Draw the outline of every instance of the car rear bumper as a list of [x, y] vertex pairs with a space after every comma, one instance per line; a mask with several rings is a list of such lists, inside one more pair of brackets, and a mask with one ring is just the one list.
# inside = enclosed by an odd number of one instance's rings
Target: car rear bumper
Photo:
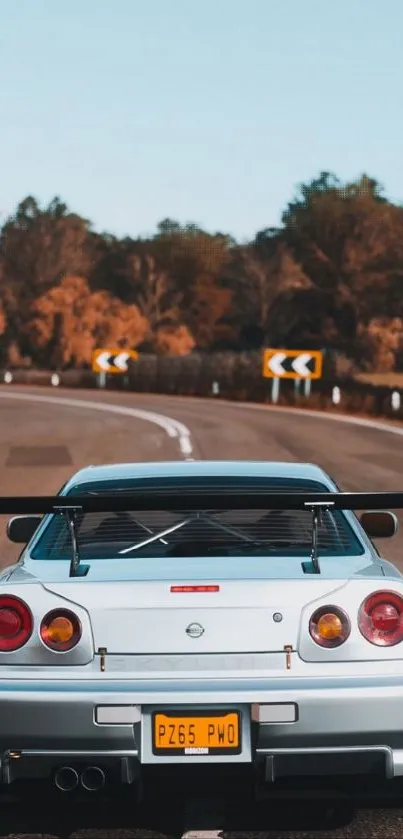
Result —
[[[78, 681], [0, 680], [0, 752], [2, 781], [8, 783], [21, 776], [29, 777], [31, 772], [46, 774], [51, 767], [63, 764], [110, 764], [119, 767], [120, 776], [136, 774], [136, 767], [199, 764], [262, 764], [267, 783], [288, 776], [355, 774], [377, 774], [389, 779], [403, 775], [403, 677], [386, 677], [305, 679], [301, 678], [222, 680], [138, 680]], [[239, 710], [242, 722], [242, 747], [239, 754], [154, 755], [152, 749], [152, 713], [157, 710], [163, 711], [187, 709], [213, 711], [222, 709]]]

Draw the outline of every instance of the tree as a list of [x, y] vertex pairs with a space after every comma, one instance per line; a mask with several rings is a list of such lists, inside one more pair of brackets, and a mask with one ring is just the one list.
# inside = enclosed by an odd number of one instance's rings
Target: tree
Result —
[[64, 203], [55, 197], [43, 211], [31, 195], [30, 196], [19, 204], [15, 214], [7, 220], [1, 232], [0, 245], [5, 286], [3, 297], [11, 330], [21, 337], [22, 345], [24, 333], [23, 327], [29, 317], [31, 306], [36, 298], [61, 282], [64, 275], [71, 274], [86, 274], [91, 266], [91, 256], [89, 234], [90, 226], [88, 221], [69, 211]]
[[[403, 211], [389, 203], [385, 198], [378, 182], [364, 175], [356, 182], [343, 185], [333, 174], [324, 172], [308, 184], [301, 185], [299, 195], [288, 206], [283, 215], [283, 229], [279, 234], [317, 290], [316, 301], [319, 306], [317, 314], [325, 308], [333, 325], [331, 330], [335, 343], [353, 353], [357, 332], [352, 329], [352, 324], [367, 323], [374, 311], [375, 299], [379, 297], [376, 307], [380, 306], [384, 314], [391, 314], [387, 304], [391, 291], [401, 287], [403, 263]], [[323, 329], [322, 342], [328, 341], [329, 318], [322, 317]], [[338, 336], [336, 341], [335, 328]]]
[[142, 258], [138, 256], [132, 256], [130, 262], [133, 280], [133, 286], [136, 290], [135, 297], [141, 311], [148, 322], [150, 330], [154, 332], [159, 327], [178, 323], [180, 319], [180, 294], [174, 289], [167, 272], [159, 269], [153, 256], [147, 254]]
[[233, 340], [234, 332], [230, 325], [224, 320], [230, 310], [232, 295], [232, 291], [221, 286], [212, 275], [208, 274], [199, 274], [196, 278], [192, 287], [192, 301], [189, 307], [186, 319], [194, 337], [197, 348], [205, 350], [227, 342]]
[[41, 210], [34, 198], [30, 196], [18, 205], [15, 215], [7, 220], [1, 232], [0, 244], [5, 272], [9, 281], [19, 293], [30, 292], [34, 295], [49, 288], [61, 280], [64, 275], [80, 272], [86, 273], [91, 266], [91, 256], [89, 248], [90, 223], [77, 215], [69, 212], [65, 204], [57, 198], [53, 199], [45, 209]]
[[87, 366], [91, 361], [92, 351], [98, 346], [118, 345], [124, 347], [135, 348], [143, 341], [149, 327], [147, 321], [135, 305], [126, 305], [104, 291], [91, 292], [85, 278], [78, 276], [66, 276], [59, 285], [47, 291], [35, 301], [31, 318], [25, 327], [26, 337], [29, 342], [32, 354], [41, 365], [54, 367]]
[[359, 366], [390, 368], [403, 359], [403, 208], [389, 201], [378, 181], [366, 174], [352, 182], [342, 183], [334, 174], [324, 171], [307, 183], [302, 183], [285, 209], [280, 226], [260, 230], [252, 242], [241, 246], [225, 232], [209, 233], [194, 222], [182, 224], [168, 216], [158, 224], [155, 235], [138, 239], [94, 232], [89, 221], [72, 212], [59, 197], [42, 208], [32, 195], [22, 201], [0, 231], [0, 356], [5, 363], [62, 366], [87, 365], [94, 346], [113, 343], [163, 354], [187, 354], [193, 350], [256, 350], [265, 345], [330, 349]]
[[151, 244], [159, 264], [165, 267], [175, 288], [180, 296], [180, 307], [182, 319], [186, 323], [195, 339], [197, 347], [203, 349], [214, 346], [232, 335], [232, 329], [223, 321], [230, 308], [231, 291], [223, 286], [221, 278], [235, 242], [231, 237], [221, 233], [210, 234], [191, 222], [183, 226], [171, 219], [166, 219], [158, 224], [158, 232]]
[[242, 342], [246, 340], [252, 349], [261, 346], [265, 340], [275, 340], [276, 331], [275, 323], [285, 292], [309, 288], [312, 284], [301, 268], [281, 241], [276, 241], [275, 246], [266, 252], [256, 244], [236, 249], [225, 277], [225, 285], [233, 290], [233, 309], [231, 322], [237, 330]]
[[184, 324], [176, 326], [172, 325], [161, 327], [156, 330], [154, 345], [155, 351], [160, 355], [165, 355], [184, 356], [189, 354], [195, 347], [195, 342], [190, 332]]

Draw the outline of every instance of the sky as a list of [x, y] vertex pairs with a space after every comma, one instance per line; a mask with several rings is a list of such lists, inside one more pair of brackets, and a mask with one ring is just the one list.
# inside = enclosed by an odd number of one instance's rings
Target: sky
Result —
[[380, 181], [391, 201], [403, 202], [403, 0], [94, 0], [0, 0], [0, 225], [14, 211], [19, 201], [30, 193], [43, 205], [59, 195], [72, 210], [91, 220], [96, 230], [134, 237], [153, 234], [159, 221], [168, 216], [183, 224], [191, 221], [210, 231], [229, 233], [241, 242], [251, 239], [259, 229], [280, 224], [281, 214], [301, 183], [310, 180], [323, 170], [334, 172], [342, 181], [353, 180], [364, 172]]

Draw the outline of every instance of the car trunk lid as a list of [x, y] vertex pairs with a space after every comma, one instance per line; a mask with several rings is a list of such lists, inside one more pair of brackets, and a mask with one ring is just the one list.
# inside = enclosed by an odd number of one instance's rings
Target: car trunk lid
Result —
[[96, 649], [103, 647], [110, 653], [122, 654], [181, 653], [271, 652], [283, 650], [286, 645], [297, 646], [301, 611], [306, 604], [341, 586], [343, 581], [309, 577], [311, 580], [267, 580], [257, 579], [177, 581], [126, 581], [102, 583], [86, 581], [46, 584], [48, 589], [85, 608], [89, 612]]

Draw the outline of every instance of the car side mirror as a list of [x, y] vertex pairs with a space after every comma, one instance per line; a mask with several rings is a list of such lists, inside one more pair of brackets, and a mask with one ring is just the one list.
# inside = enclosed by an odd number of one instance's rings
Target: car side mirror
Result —
[[372, 511], [362, 513], [360, 517], [360, 522], [367, 535], [372, 539], [383, 538], [388, 538], [393, 536], [397, 533], [398, 527], [398, 520], [395, 514], [388, 511]]
[[36, 515], [23, 515], [19, 516], [16, 516], [10, 519], [7, 524], [6, 531], [8, 539], [14, 543], [27, 544], [37, 529], [42, 520], [42, 516]]

